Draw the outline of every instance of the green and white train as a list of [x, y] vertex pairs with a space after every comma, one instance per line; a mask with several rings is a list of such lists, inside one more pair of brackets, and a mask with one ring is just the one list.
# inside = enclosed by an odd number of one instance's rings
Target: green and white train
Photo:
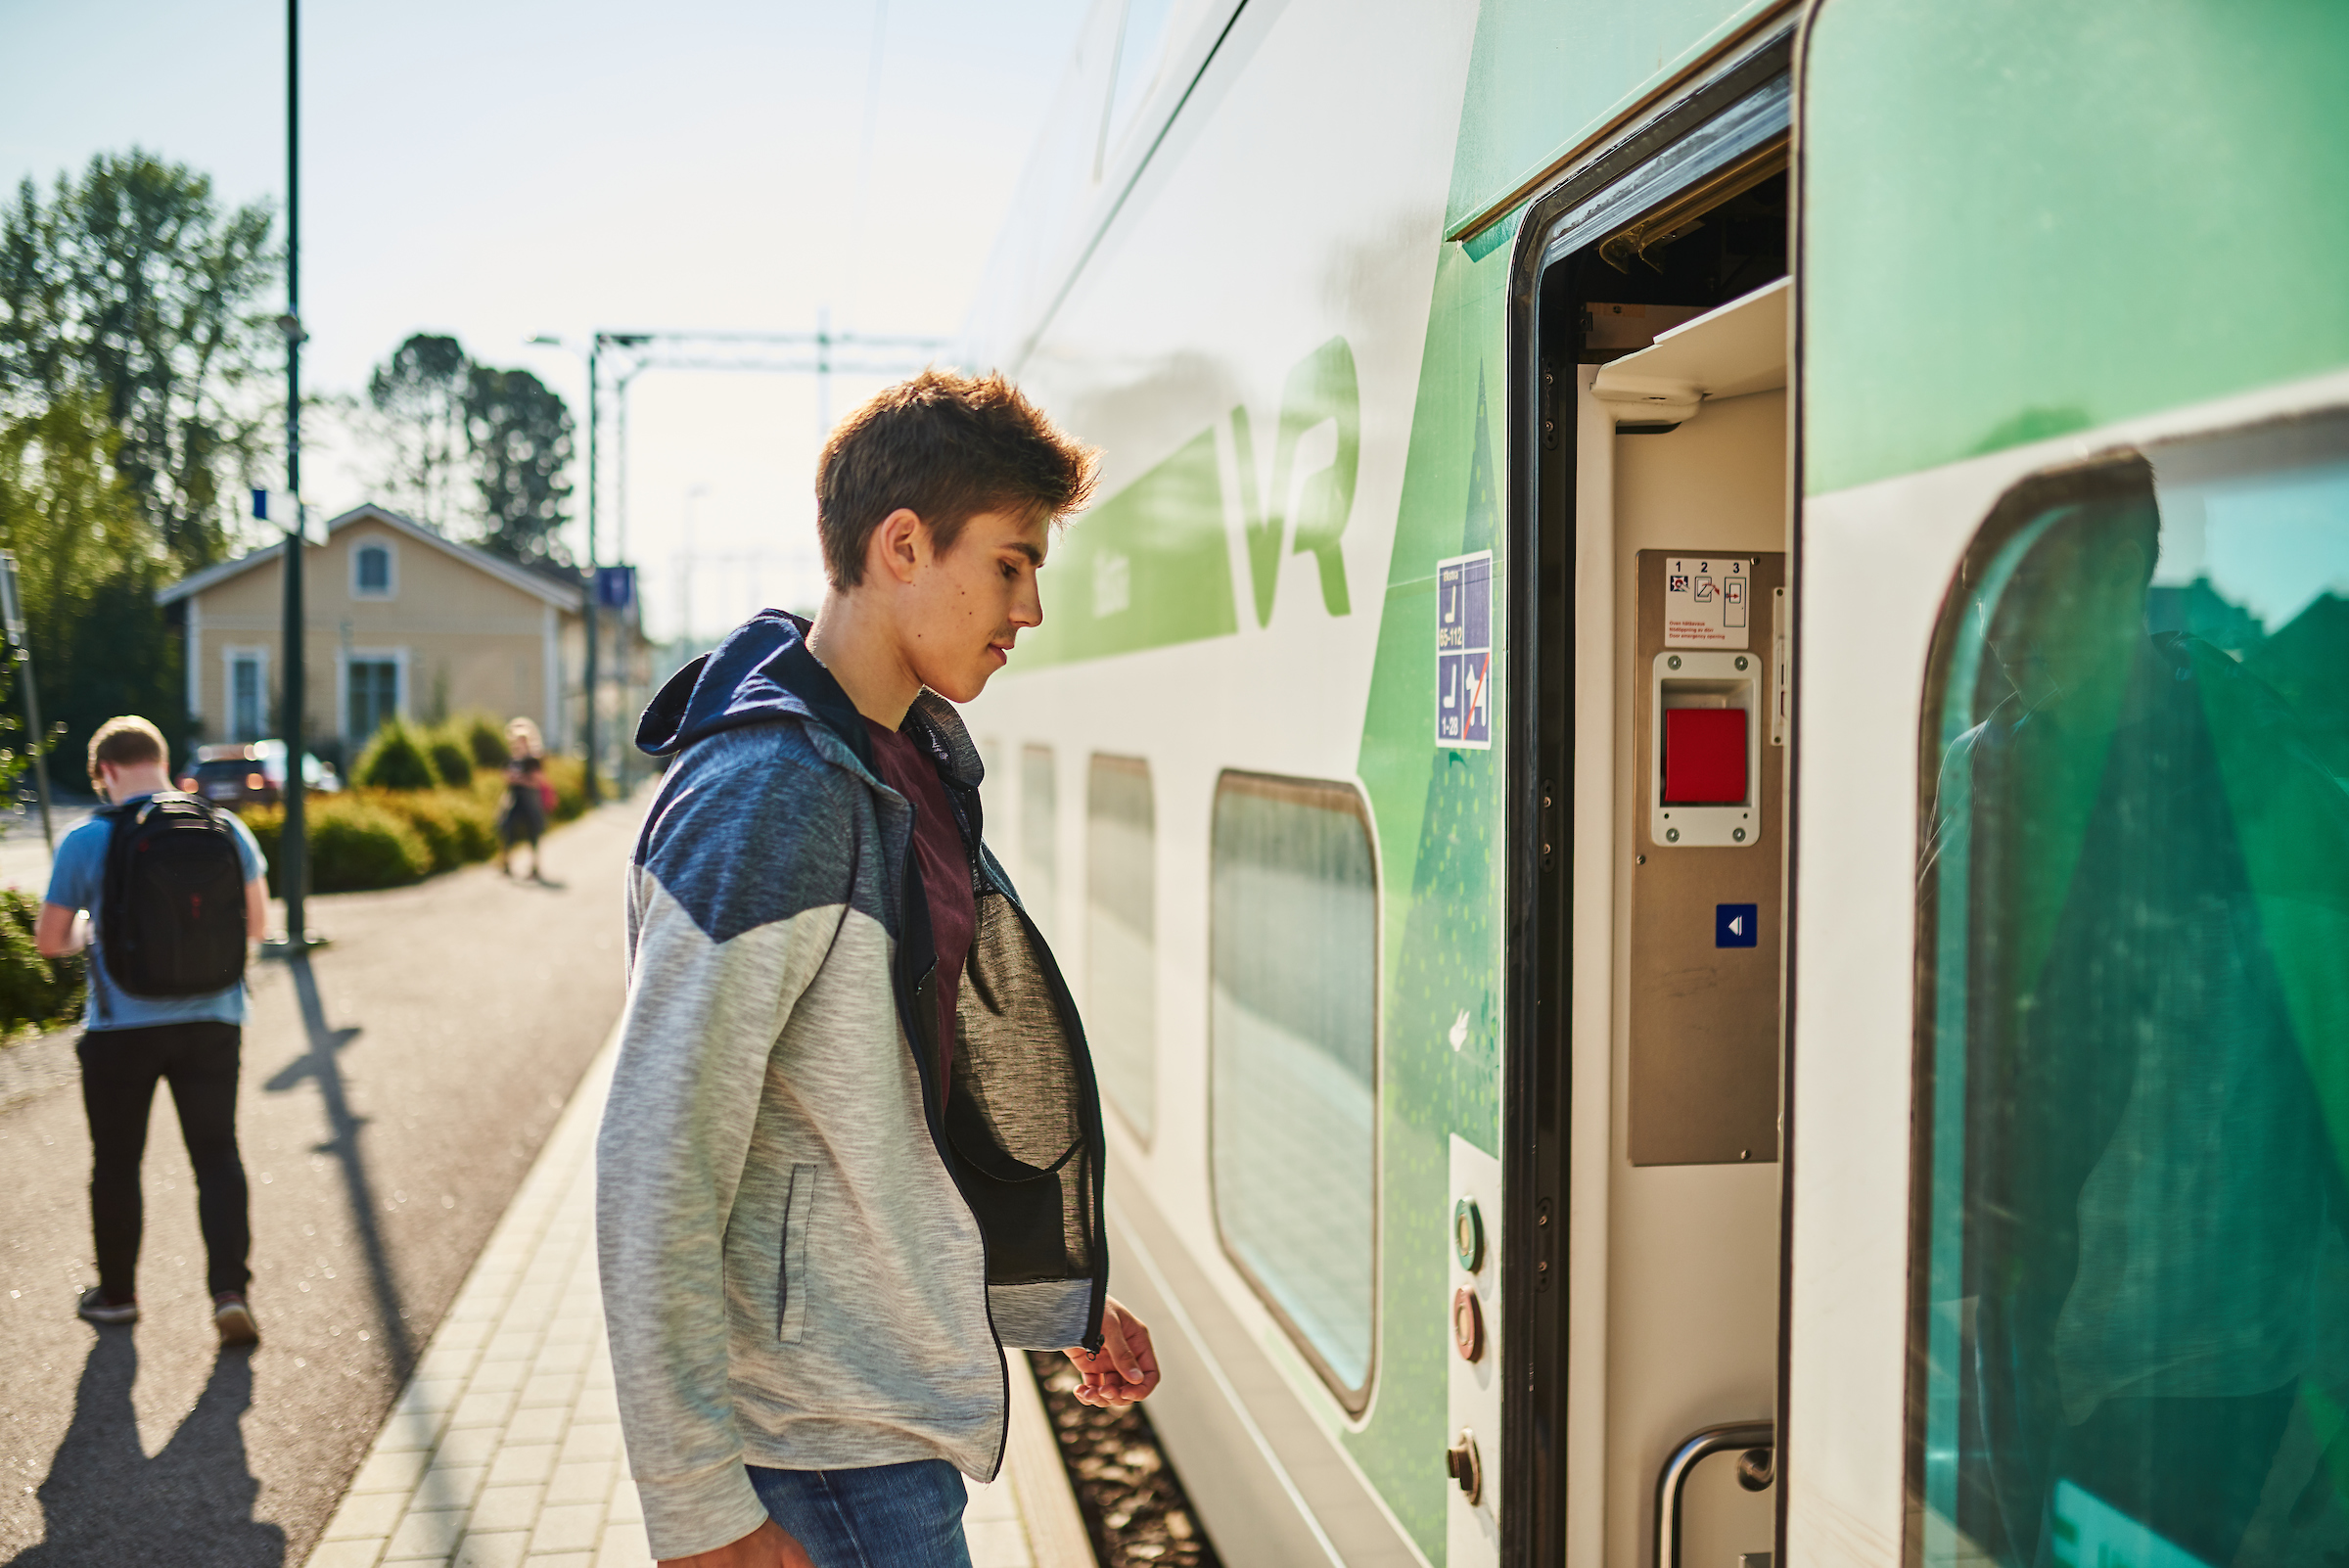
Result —
[[1169, 1379], [1150, 1411], [1225, 1563], [1736, 1568], [1741, 1564], [2174, 1568], [2338, 1562], [2349, 1545], [2349, 15], [2337, 0], [1100, 0], [983, 287], [966, 357], [1007, 370], [1106, 458], [1104, 500], [1063, 536], [1044, 575], [1046, 619], [974, 711], [995, 838], [1085, 1005], [1111, 1120], [1114, 1288], [1154, 1323]]

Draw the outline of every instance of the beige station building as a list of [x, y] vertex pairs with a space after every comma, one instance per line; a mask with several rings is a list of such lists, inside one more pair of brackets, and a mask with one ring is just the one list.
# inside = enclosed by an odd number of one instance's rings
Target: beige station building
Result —
[[[534, 719], [554, 750], [569, 746], [583, 715], [583, 588], [454, 540], [394, 512], [367, 503], [334, 518], [304, 553], [305, 712], [313, 747], [327, 757], [354, 758], [379, 724], [394, 715], [425, 722], [469, 710]], [[157, 598], [183, 635], [188, 707], [201, 742], [237, 742], [273, 738], [282, 664], [283, 583], [282, 541], [207, 569], [161, 590]], [[605, 713], [614, 717], [626, 710], [626, 692], [609, 692]], [[642, 657], [641, 644], [631, 648], [630, 676]], [[607, 661], [617, 641], [606, 618]]]

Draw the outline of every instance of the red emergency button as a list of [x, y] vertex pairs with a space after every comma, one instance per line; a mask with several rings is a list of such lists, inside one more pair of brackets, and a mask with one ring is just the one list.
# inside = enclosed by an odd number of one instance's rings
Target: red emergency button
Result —
[[1747, 713], [1742, 709], [1676, 708], [1665, 710], [1663, 805], [1729, 805], [1747, 800]]

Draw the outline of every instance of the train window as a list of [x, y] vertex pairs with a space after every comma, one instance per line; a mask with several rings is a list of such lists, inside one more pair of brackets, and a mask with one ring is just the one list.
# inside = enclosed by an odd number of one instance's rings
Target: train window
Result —
[[1148, 763], [1138, 759], [1095, 755], [1090, 761], [1087, 796], [1087, 964], [1086, 1026], [1099, 1080], [1108, 1098], [1145, 1140], [1154, 1132], [1156, 1053], [1155, 851], [1154, 798]]
[[1375, 1269], [1377, 898], [1365, 807], [1352, 786], [1225, 772], [1219, 781], [1212, 826], [1212, 1169], [1217, 1218], [1227, 1251], [1349, 1407], [1358, 1410], [1366, 1395], [1372, 1359]]
[[1926, 730], [1919, 1082], [1930, 1085], [1921, 1125], [1911, 1417], [1917, 1557], [1925, 1564], [2266, 1565], [2336, 1560], [2349, 1545], [2349, 419], [2315, 419], [2156, 447], [2028, 482], [2003, 502], [1953, 592], [1936, 644]]
[[1159, 70], [1166, 44], [1173, 0], [1127, 0], [1122, 20], [1115, 68], [1105, 111], [1100, 148], [1097, 158], [1096, 178], [1120, 149]]
[[1019, 836], [1021, 866], [1019, 892], [1024, 906], [1036, 926], [1049, 937], [1056, 934], [1058, 876], [1058, 841], [1057, 783], [1054, 754], [1050, 747], [1031, 744], [1023, 748], [1021, 759]]

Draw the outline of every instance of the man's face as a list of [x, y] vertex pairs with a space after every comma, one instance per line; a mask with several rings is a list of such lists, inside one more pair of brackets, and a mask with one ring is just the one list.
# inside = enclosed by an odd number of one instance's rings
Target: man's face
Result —
[[924, 529], [916, 545], [918, 565], [898, 606], [902, 646], [921, 683], [955, 703], [968, 703], [980, 694], [990, 677], [1007, 664], [1018, 630], [1040, 624], [1042, 614], [1036, 576], [1049, 545], [1049, 519], [990, 512], [970, 518], [947, 552], [936, 553]]

